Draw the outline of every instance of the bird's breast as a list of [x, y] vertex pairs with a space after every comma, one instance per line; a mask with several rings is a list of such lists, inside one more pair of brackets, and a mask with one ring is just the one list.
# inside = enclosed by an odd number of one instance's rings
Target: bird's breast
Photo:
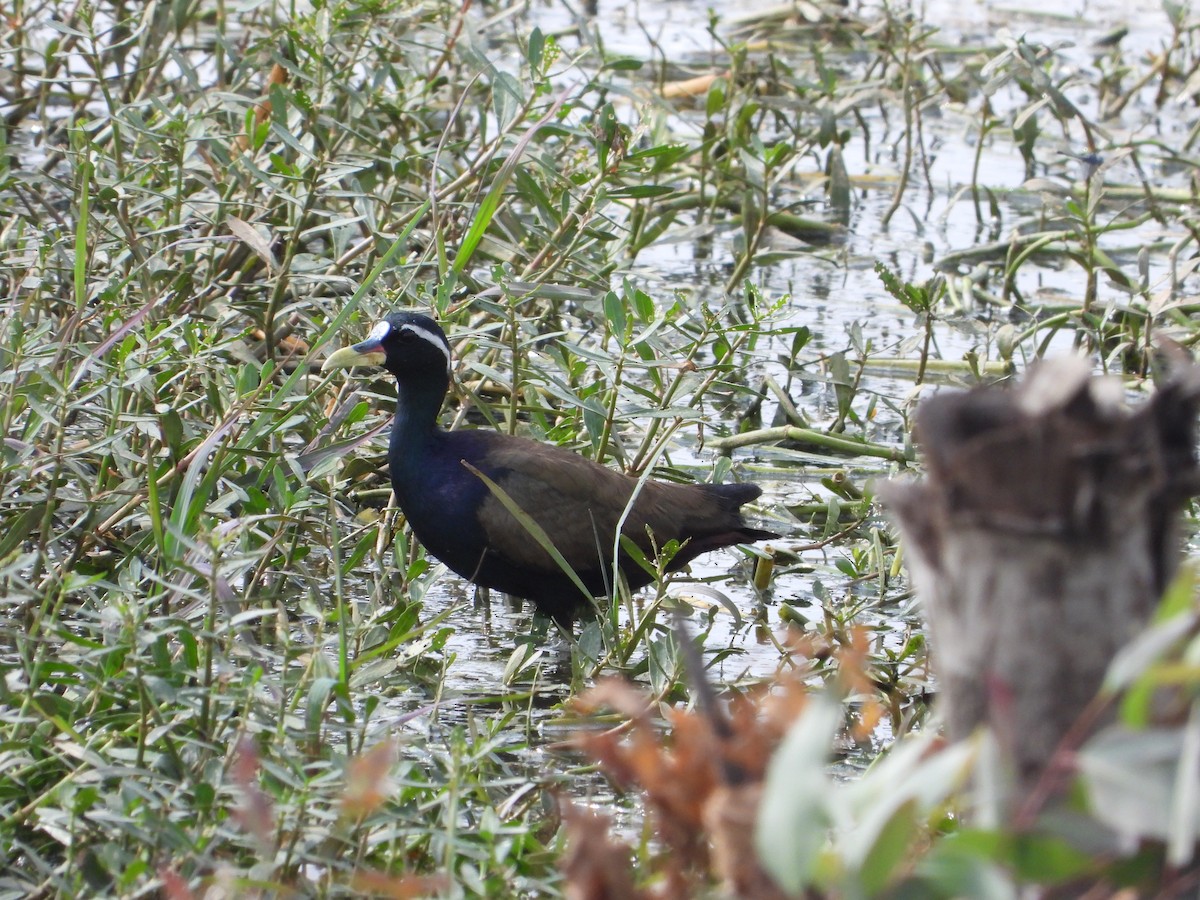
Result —
[[486, 546], [486, 536], [479, 520], [479, 511], [486, 498], [486, 486], [461, 463], [461, 456], [441, 452], [409, 455], [392, 459], [391, 477], [398, 504], [415, 535], [429, 553], [465, 577], [471, 577]]

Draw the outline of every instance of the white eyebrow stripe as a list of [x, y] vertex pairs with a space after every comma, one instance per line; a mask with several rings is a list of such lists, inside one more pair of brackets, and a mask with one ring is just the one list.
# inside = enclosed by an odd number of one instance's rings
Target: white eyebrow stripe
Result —
[[385, 320], [379, 320], [372, 328], [366, 340], [378, 342], [383, 340], [391, 333], [391, 325]]
[[452, 364], [450, 348], [440, 336], [418, 325], [407, 323], [402, 326], [402, 330], [407, 330], [437, 347], [445, 357], [447, 373], [452, 372]]

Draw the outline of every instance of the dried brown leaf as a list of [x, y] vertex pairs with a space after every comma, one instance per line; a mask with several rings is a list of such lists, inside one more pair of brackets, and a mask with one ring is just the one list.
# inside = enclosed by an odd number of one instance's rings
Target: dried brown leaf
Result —
[[[254, 119], [256, 124], [260, 124], [266, 121], [271, 114], [272, 104], [270, 93], [271, 88], [286, 84], [288, 80], [288, 72], [281, 64], [277, 63], [272, 66], [267, 78], [267, 97], [255, 106]], [[243, 134], [236, 137], [233, 142], [234, 148], [239, 151], [247, 149], [249, 145], [248, 136]]]
[[723, 786], [713, 793], [705, 807], [704, 824], [711, 840], [714, 873], [721, 879], [727, 892], [733, 897], [757, 900], [783, 900], [787, 896], [763, 869], [754, 843], [757, 816], [762, 794], [762, 783], [756, 783], [730, 787]]
[[393, 788], [389, 775], [396, 758], [396, 746], [394, 741], [386, 740], [377, 744], [364, 753], [351, 760], [347, 766], [347, 784], [341, 800], [343, 814], [352, 819], [360, 819], [372, 813], [388, 799]]
[[728, 76], [730, 72], [721, 73], [710, 73], [688, 79], [669, 82], [662, 84], [661, 95], [666, 99], [694, 98], [705, 95], [715, 81], [719, 78]]
[[175, 870], [167, 866], [162, 866], [157, 873], [162, 884], [161, 893], [164, 900], [194, 900], [195, 896], [188, 885], [187, 881]]
[[632, 851], [627, 844], [614, 840], [610, 835], [611, 819], [594, 811], [565, 801], [561, 805], [562, 817], [567, 833], [567, 846], [560, 863], [566, 879], [565, 893], [568, 900], [649, 900], [650, 894], [635, 887], [630, 862]]
[[451, 885], [450, 879], [444, 875], [432, 876], [405, 875], [397, 876], [373, 870], [360, 870], [354, 874], [350, 885], [356, 892], [399, 900], [407, 900], [447, 892]]
[[638, 689], [627, 681], [617, 678], [606, 678], [599, 681], [576, 700], [575, 704], [582, 712], [594, 712], [604, 708], [609, 708], [632, 720], [639, 721], [648, 721], [650, 705], [645, 695]]
[[273, 272], [277, 270], [278, 264], [271, 247], [270, 241], [261, 235], [252, 225], [237, 217], [231, 215], [226, 218], [226, 223], [231, 233], [241, 241], [262, 261], [269, 271]]
[[858, 722], [853, 726], [852, 735], [855, 741], [865, 741], [872, 735], [882, 719], [888, 714], [887, 707], [875, 697], [870, 697], [861, 705]]
[[254, 837], [265, 848], [274, 846], [275, 813], [272, 801], [262, 790], [259, 783], [260, 760], [253, 740], [244, 736], [239, 743], [233, 760], [231, 774], [240, 791], [241, 801], [233, 811], [233, 816], [243, 830]]
[[[713, 880], [719, 880], [733, 896], [771, 900], [785, 896], [762, 868], [753, 842], [763, 777], [773, 751], [807, 704], [811, 670], [801, 665], [772, 685], [718, 699], [713, 696], [693, 710], [669, 709], [664, 712], [665, 724], [651, 715], [652, 705], [642, 692], [625, 682], [607, 681], [586, 694], [579, 706], [586, 710], [614, 709], [629, 718], [622, 727], [579, 735], [575, 744], [599, 763], [606, 775], [625, 790], [641, 790], [658, 839], [669, 851], [656, 860], [655, 876], [661, 898], [687, 898], [710, 889]], [[807, 641], [803, 649], [838, 657], [842, 684], [872, 690], [866, 670], [870, 637], [863, 631], [821, 651]], [[614, 885], [583, 869], [572, 896], [597, 899], [611, 896]], [[576, 824], [577, 840], [602, 840], [603, 826], [588, 822], [586, 838], [581, 824]], [[863, 721], [875, 721], [880, 712], [867, 703]]]

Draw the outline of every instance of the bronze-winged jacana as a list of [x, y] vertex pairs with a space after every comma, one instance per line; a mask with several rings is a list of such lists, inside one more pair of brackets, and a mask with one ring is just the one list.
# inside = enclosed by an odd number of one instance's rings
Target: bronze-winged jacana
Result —
[[[476, 473], [483, 473], [545, 531], [557, 550], [595, 597], [611, 592], [611, 564], [616, 528], [638, 480], [563, 449], [489, 430], [442, 430], [436, 421], [450, 383], [451, 351], [444, 331], [427, 315], [397, 311], [376, 324], [365, 341], [336, 351], [325, 362], [322, 371], [361, 365], [381, 365], [398, 379], [398, 397], [388, 456], [391, 480], [397, 501], [414, 533], [429, 553], [470, 582], [532, 601], [541, 612], [567, 624], [583, 605], [585, 597], [565, 572]], [[772, 532], [751, 527], [742, 520], [740, 507], [762, 493], [754, 484], [676, 484], [648, 480], [642, 484], [622, 530], [648, 557], [671, 540], [683, 545], [669, 564], [674, 571], [700, 554], [729, 545], [778, 537]], [[622, 552], [619, 566], [631, 590], [648, 584], [653, 576]]]

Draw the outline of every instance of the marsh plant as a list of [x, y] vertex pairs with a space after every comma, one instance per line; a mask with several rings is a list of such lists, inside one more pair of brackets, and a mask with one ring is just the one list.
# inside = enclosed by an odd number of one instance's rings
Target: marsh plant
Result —
[[[1138, 393], [1155, 372], [1159, 337], [1193, 345], [1196, 21], [1185, 7], [1166, 7], [1155, 53], [1128, 51], [1112, 35], [1088, 61], [1034, 32], [952, 40], [904, 7], [810, 5], [742, 17], [718, 9], [692, 31], [705, 52], [682, 52], [639, 28], [642, 51], [617, 50], [609, 22], [541, 8], [353, 0], [304, 4], [18, 2], [3, 12], [0, 163], [0, 891], [5, 896], [202, 896], [212, 888], [234, 894], [555, 896], [589, 883], [575, 803], [597, 805], [632, 841], [631, 888], [750, 891], [695, 846], [686, 871], [663, 875], [654, 807], [614, 770], [618, 752], [581, 754], [574, 732], [634, 720], [640, 740], [671, 726], [722, 736], [720, 718], [679, 725], [706, 686], [798, 765], [855, 772], [926, 721], [929, 670], [898, 543], [875, 501], [875, 481], [914, 466], [911, 407], [931, 386], [999, 378], [1063, 344], [1081, 348]], [[398, 305], [437, 315], [454, 343], [453, 387], [443, 424], [521, 432], [633, 473], [678, 480], [752, 479], [769, 486], [758, 515], [787, 538], [769, 549], [733, 551], [635, 595], [623, 590], [568, 636], [499, 597], [477, 597], [421, 549], [391, 505], [382, 457], [393, 391], [387, 377], [327, 378], [318, 373], [325, 354]], [[775, 822], [817, 810], [795, 833], [805, 849], [764, 847], [771, 884], [814, 895], [881, 894], [911, 876], [942, 897], [982, 878], [1001, 891], [1098, 875], [1086, 854], [1038, 868], [1006, 837], [953, 836], [962, 760], [928, 768], [904, 741], [855, 788], [854, 817], [884, 795], [900, 810], [852, 847], [831, 837], [826, 775], [813, 775]], [[756, 723], [753, 703], [779, 677], [796, 699], [786, 717]], [[617, 719], [570, 702], [609, 675], [636, 683], [600, 696], [620, 703]], [[1019, 163], [1017, 184], [987, 174], [997, 160]], [[616, 795], [592, 759], [633, 792]], [[671, 546], [643, 564], [664, 573]], [[808, 742], [787, 729], [807, 716]], [[955, 155], [967, 180], [941, 167]]]

